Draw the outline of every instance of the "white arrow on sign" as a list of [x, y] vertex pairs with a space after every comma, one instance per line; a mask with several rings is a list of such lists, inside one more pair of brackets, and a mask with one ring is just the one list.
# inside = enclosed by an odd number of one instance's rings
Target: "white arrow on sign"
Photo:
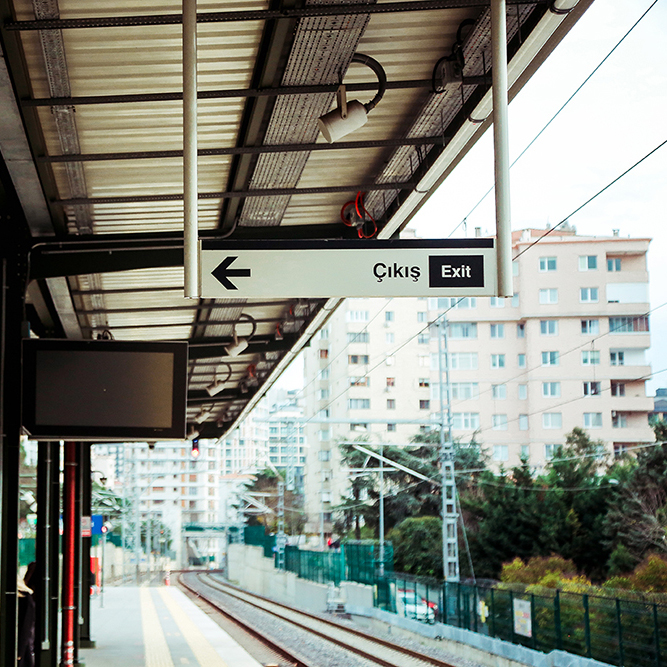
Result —
[[239, 297], [298, 298], [433, 296], [492, 296], [497, 294], [496, 256], [493, 239], [475, 239], [364, 241], [203, 241], [200, 252], [201, 294], [203, 298]]

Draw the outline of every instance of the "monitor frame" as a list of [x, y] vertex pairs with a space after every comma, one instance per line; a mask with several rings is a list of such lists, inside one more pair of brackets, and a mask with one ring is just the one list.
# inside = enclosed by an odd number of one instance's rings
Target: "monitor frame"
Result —
[[[188, 344], [184, 342], [148, 342], [105, 340], [35, 339], [23, 339], [22, 345], [22, 425], [31, 440], [58, 440], [112, 442], [134, 441], [147, 442], [165, 440], [184, 440], [186, 436], [186, 419], [188, 372]], [[169, 427], [115, 426], [50, 425], [36, 423], [37, 353], [41, 351], [67, 351], [84, 353], [117, 351], [122, 352], [164, 353], [173, 355], [172, 400], [171, 412], [172, 422]]]

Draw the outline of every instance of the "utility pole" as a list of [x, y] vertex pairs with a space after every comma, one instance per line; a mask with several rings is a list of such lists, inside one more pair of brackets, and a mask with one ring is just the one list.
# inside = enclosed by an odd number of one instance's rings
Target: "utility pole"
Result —
[[284, 515], [285, 515], [285, 484], [281, 479], [278, 483], [278, 495], [277, 518], [276, 551], [277, 549], [277, 565], [278, 569], [285, 570], [285, 545], [286, 541]]
[[[379, 464], [380, 468], [379, 473], [379, 562], [379, 571], [380, 577], [384, 577], [385, 573], [385, 527], [384, 504], [384, 472], [383, 459], [380, 459]], [[380, 447], [380, 455], [383, 456], [383, 444]]]
[[[440, 449], [442, 488], [442, 540], [443, 574], [445, 581], [459, 582], [459, 568], [457, 526], [458, 515], [456, 509], [456, 488], [454, 472], [454, 456], [452, 432], [451, 393], [451, 386], [449, 372], [450, 361], [448, 352], [447, 323], [445, 315], [436, 324], [438, 331], [439, 385], [440, 391]], [[442, 341], [444, 337], [444, 351], [447, 363], [445, 365], [445, 383], [443, 383], [443, 356]], [[446, 418], [445, 415], [445, 391], [447, 397]]]

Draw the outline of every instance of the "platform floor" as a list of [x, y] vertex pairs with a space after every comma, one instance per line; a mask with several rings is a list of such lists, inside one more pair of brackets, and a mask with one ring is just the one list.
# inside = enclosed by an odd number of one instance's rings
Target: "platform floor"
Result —
[[80, 657], [88, 667], [177, 667], [184, 665], [207, 667], [261, 667], [260, 663], [253, 658], [179, 589], [172, 587], [128, 587], [107, 588], [104, 592], [103, 607], [99, 598], [91, 601], [91, 635], [96, 644], [95, 649], [82, 649]]

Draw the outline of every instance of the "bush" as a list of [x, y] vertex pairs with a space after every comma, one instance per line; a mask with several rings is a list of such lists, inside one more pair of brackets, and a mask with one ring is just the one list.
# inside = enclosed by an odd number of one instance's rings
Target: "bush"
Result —
[[637, 564], [637, 560], [632, 555], [624, 544], [618, 544], [614, 549], [610, 556], [607, 564], [609, 575], [612, 577], [632, 572]]
[[[556, 580], [569, 579], [578, 575], [573, 561], [554, 554], [548, 557], [534, 556], [526, 564], [519, 558], [515, 558], [512, 562], [503, 564], [501, 574], [501, 581], [507, 583], [540, 584], [544, 579], [544, 585], [553, 588], [557, 587]], [[557, 575], [555, 580], [553, 574]]]
[[649, 592], [667, 592], [667, 561], [657, 555], [651, 555], [638, 565], [630, 578], [633, 585], [637, 590]]

